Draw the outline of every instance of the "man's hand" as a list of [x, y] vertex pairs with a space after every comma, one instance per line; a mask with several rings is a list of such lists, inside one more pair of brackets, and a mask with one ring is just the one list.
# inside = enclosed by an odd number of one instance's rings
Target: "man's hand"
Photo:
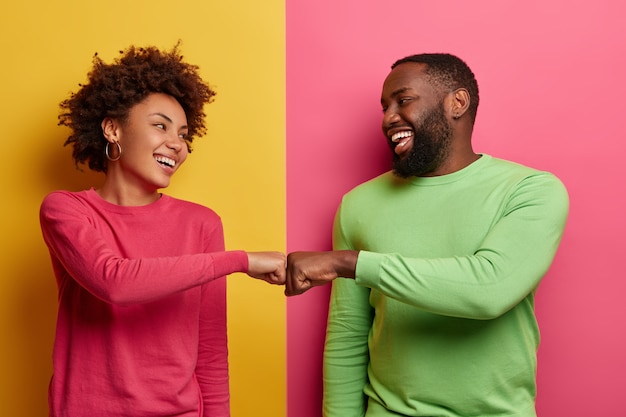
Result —
[[284, 285], [286, 278], [286, 254], [279, 252], [248, 252], [248, 275], [254, 278], [263, 280], [271, 284]]
[[324, 285], [339, 277], [350, 278], [354, 278], [358, 251], [330, 251], [326, 252], [294, 252], [289, 254], [287, 258], [287, 275], [285, 295], [292, 296], [301, 294], [313, 287]]

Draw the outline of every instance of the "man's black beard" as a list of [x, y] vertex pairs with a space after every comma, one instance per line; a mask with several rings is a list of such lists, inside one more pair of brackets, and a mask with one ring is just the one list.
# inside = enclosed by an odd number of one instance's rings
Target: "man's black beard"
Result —
[[[402, 159], [397, 154], [393, 153], [393, 173], [399, 177], [406, 178], [425, 175], [436, 170], [447, 157], [449, 153], [452, 134], [452, 129], [444, 114], [443, 103], [428, 112], [419, 126], [414, 126], [414, 133], [412, 149], [406, 157]], [[392, 152], [394, 147], [392, 144]]]

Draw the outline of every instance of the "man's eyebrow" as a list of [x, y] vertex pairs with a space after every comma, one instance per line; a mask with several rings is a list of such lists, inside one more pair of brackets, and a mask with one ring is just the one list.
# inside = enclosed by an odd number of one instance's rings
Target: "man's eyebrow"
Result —
[[394, 97], [407, 91], [412, 89], [409, 87], [403, 87], [396, 90], [395, 90], [391, 93], [391, 97]]
[[[394, 98], [401, 94], [406, 92], [410, 90], [413, 90], [409, 87], [402, 87], [395, 90], [390, 94], [390, 98]], [[381, 103], [384, 101], [381, 97]]]

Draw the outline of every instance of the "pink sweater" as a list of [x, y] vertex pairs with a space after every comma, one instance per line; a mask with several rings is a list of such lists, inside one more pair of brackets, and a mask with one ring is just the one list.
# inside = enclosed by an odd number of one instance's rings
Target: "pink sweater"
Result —
[[229, 417], [228, 353], [227, 349], [225, 275], [247, 271], [247, 257], [244, 251], [225, 251], [221, 220], [216, 213], [205, 207], [163, 195], [156, 203], [138, 207], [117, 206], [102, 199], [93, 189], [76, 193], [60, 191], [49, 194], [42, 203], [40, 217], [43, 236], [50, 252], [59, 291], [59, 306], [53, 354], [53, 374], [49, 391], [50, 416], [93, 417], [194, 416]]

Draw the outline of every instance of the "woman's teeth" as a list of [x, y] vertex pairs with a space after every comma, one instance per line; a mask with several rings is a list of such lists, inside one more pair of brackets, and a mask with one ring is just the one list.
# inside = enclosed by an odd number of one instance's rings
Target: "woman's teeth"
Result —
[[170, 167], [174, 167], [176, 163], [175, 162], [173, 159], [165, 157], [166, 156], [156, 156], [155, 158], [157, 162], [166, 165]]

